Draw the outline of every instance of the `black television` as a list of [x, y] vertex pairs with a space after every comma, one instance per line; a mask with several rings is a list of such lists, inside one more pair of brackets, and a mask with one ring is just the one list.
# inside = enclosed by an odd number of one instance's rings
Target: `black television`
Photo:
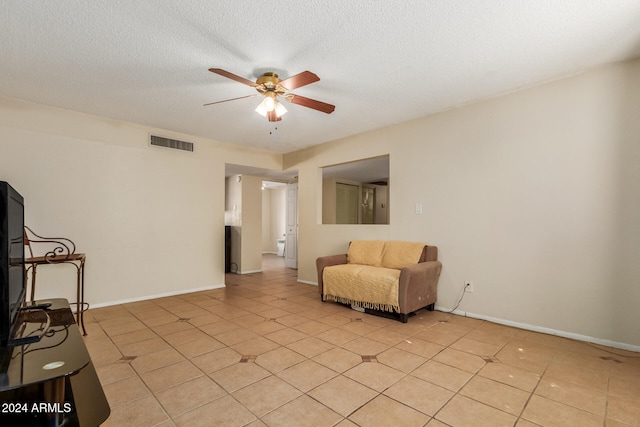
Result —
[[26, 282], [24, 258], [25, 254], [24, 247], [24, 198], [6, 182], [0, 180], [0, 346], [6, 347], [11, 339], [17, 324], [18, 315], [26, 290]]

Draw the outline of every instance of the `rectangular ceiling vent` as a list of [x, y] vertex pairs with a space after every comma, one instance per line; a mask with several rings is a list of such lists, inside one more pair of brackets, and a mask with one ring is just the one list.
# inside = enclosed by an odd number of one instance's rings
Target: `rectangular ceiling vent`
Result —
[[150, 143], [151, 145], [192, 152], [194, 151], [194, 143], [188, 142], [172, 139], [167, 138], [154, 135], [150, 135]]

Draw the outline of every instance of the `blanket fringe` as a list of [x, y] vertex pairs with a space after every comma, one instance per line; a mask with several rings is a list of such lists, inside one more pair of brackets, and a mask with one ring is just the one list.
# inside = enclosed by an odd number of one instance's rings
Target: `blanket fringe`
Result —
[[384, 311], [400, 313], [399, 306], [396, 306], [389, 304], [374, 303], [361, 301], [357, 301], [342, 297], [331, 295], [323, 294], [324, 301], [331, 301], [346, 304], [365, 309], [379, 310]]

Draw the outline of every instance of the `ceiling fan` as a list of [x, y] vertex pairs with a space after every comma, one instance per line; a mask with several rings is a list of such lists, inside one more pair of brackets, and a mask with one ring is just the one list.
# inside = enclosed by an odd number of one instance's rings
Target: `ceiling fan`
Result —
[[281, 98], [291, 103], [314, 109], [330, 115], [334, 110], [336, 106], [319, 101], [291, 93], [288, 91], [319, 81], [319, 77], [315, 74], [309, 71], [305, 71], [281, 81], [275, 72], [266, 72], [254, 82], [232, 73], [218, 68], [209, 68], [210, 72], [223, 76], [256, 89], [258, 94], [251, 95], [220, 101], [204, 104], [205, 106], [252, 97], [263, 95], [264, 98], [255, 111], [265, 117], [271, 122], [280, 121], [287, 110], [279, 100]]

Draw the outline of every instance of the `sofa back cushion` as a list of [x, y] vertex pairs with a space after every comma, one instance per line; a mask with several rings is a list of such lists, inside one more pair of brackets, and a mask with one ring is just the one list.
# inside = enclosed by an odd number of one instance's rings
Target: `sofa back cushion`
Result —
[[381, 240], [355, 240], [350, 243], [347, 256], [347, 262], [350, 264], [357, 264], [373, 266], [380, 266], [382, 261], [382, 255], [385, 242]]
[[417, 242], [395, 241], [385, 241], [382, 253], [381, 266], [387, 268], [401, 269], [407, 266], [415, 264], [419, 262], [426, 244]]

